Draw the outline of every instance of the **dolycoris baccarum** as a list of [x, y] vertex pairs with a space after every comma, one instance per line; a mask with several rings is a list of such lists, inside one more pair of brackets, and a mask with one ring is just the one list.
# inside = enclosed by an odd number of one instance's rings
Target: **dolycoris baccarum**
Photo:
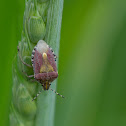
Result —
[[[29, 67], [33, 67], [34, 75], [27, 75], [25, 72], [25, 75], [29, 78], [33, 78], [33, 76], [35, 80], [41, 84], [44, 90], [48, 90], [50, 89], [56, 93], [56, 94], [61, 96], [63, 98], [65, 97], [61, 95], [52, 89], [50, 87], [51, 84], [50, 83], [55, 80], [58, 76], [57, 68], [56, 66], [56, 62], [55, 62], [57, 57], [54, 53], [54, 51], [48, 46], [50, 45], [46, 45], [48, 44], [42, 40], [39, 40], [37, 44], [34, 48], [32, 52], [31, 61], [32, 62], [32, 66], [24, 62], [20, 54], [19, 47], [18, 48], [18, 53], [21, 60], [23, 64]], [[37, 96], [42, 92], [40, 91], [33, 99], [33, 100], [37, 98]]]

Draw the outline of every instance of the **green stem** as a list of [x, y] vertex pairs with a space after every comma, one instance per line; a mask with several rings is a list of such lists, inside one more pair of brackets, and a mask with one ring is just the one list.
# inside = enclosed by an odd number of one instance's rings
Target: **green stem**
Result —
[[34, 6], [36, 12], [37, 9], [37, 0], [34, 0]]
[[[13, 79], [12, 96], [12, 100], [13, 110], [11, 107], [10, 116], [10, 126], [22, 126], [20, 125], [29, 126], [53, 126], [54, 122], [55, 102], [55, 93], [50, 90], [48, 91], [42, 91], [42, 93], [36, 100], [32, 101], [32, 100], [37, 93], [37, 88], [39, 91], [43, 88], [37, 83], [34, 83], [29, 80], [28, 79], [23, 73], [24, 72], [28, 74], [29, 75], [33, 75], [33, 68], [30, 68], [22, 64], [20, 57], [17, 55], [14, 60], [13, 67]], [[56, 55], [58, 56], [59, 48], [60, 34], [61, 22], [62, 18], [63, 0], [39, 0], [38, 4], [37, 5], [37, 0], [28, 0], [27, 2], [26, 0], [26, 5], [24, 17], [24, 28], [22, 34], [22, 38], [18, 45], [19, 46], [20, 54], [24, 62], [28, 63], [26, 64], [31, 64], [31, 53], [34, 47], [40, 39], [44, 39], [53, 49]], [[51, 86], [52, 90], [56, 90], [56, 81], [54, 81]], [[38, 15], [34, 15], [37, 11]], [[42, 20], [45, 19], [45, 21]], [[38, 88], [39, 85], [39, 90]]]
[[[63, 0], [50, 0], [49, 11], [48, 9], [47, 26], [47, 30], [45, 40], [53, 49], [56, 54], [57, 55], [58, 55], [60, 42], [60, 34], [61, 24], [62, 16], [63, 4]], [[36, 116], [36, 126], [52, 126], [54, 125], [54, 121], [55, 105], [55, 93], [50, 90], [48, 91], [42, 91], [43, 95], [40, 95], [37, 100], [37, 108], [38, 108]], [[55, 90], [56, 90], [56, 81], [52, 83], [51, 88]], [[40, 88], [39, 89], [40, 91]]]

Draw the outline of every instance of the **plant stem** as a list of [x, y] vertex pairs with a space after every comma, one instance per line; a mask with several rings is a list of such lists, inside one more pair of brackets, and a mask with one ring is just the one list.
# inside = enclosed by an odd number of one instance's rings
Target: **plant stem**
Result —
[[[50, 0], [49, 8], [48, 12], [47, 23], [47, 28], [45, 40], [53, 49], [56, 54], [57, 55], [58, 55], [60, 42], [60, 34], [61, 24], [62, 16], [63, 4], [63, 0]], [[54, 121], [55, 105], [55, 99], [56, 95], [50, 90], [48, 91], [42, 91], [43, 95], [40, 95], [38, 98], [37, 103], [37, 107], [36, 122], [36, 126], [52, 126], [54, 125]], [[54, 81], [51, 86], [52, 89], [56, 90], [56, 81]], [[39, 89], [40, 91], [40, 88]]]
[[34, 6], [36, 12], [37, 9], [37, 0], [34, 0]]
[[[12, 100], [11, 102], [12, 104], [10, 108], [10, 126], [22, 126], [20, 125], [29, 126], [53, 126], [54, 122], [55, 102], [55, 93], [50, 90], [48, 91], [42, 91], [41, 95], [35, 100], [33, 102], [32, 100], [37, 93], [37, 88], [39, 92], [42, 88], [39, 84], [31, 81], [26, 77], [25, 77], [23, 73], [27, 73], [29, 75], [33, 75], [33, 68], [30, 68], [26, 66], [22, 63], [18, 53], [17, 58], [15, 55], [13, 66], [13, 79], [12, 96]], [[53, 49], [56, 55], [58, 56], [59, 48], [60, 34], [62, 15], [63, 4], [63, 0], [35, 0], [33, 1], [29, 0], [25, 3], [26, 7], [25, 8], [24, 19], [23, 23], [24, 27], [22, 34], [22, 38], [18, 45], [20, 51], [19, 51], [23, 61], [30, 65], [31, 65], [31, 54], [34, 47], [37, 43], [39, 40], [44, 39]], [[51, 86], [52, 90], [56, 90], [56, 81], [54, 81]]]

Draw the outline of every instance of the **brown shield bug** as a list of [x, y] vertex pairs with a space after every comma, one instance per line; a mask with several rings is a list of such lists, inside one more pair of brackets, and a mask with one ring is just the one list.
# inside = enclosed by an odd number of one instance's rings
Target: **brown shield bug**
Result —
[[[57, 57], [54, 53], [54, 52], [45, 41], [41, 40], [39, 40], [37, 44], [34, 48], [32, 52], [31, 60], [32, 64], [32, 66], [24, 62], [20, 54], [19, 47], [17, 47], [18, 49], [18, 53], [21, 60], [23, 64], [29, 67], [33, 67], [34, 75], [27, 75], [25, 72], [25, 75], [29, 78], [33, 78], [33, 76], [35, 80], [41, 84], [44, 90], [49, 90], [49, 89], [55, 92], [55, 93], [63, 98], [65, 97], [61, 95], [52, 89], [50, 87], [51, 84], [50, 83], [55, 80], [58, 76], [57, 68], [56, 66], [56, 62], [55, 62]], [[40, 91], [33, 99], [33, 100], [37, 98], [37, 96], [42, 92]]]

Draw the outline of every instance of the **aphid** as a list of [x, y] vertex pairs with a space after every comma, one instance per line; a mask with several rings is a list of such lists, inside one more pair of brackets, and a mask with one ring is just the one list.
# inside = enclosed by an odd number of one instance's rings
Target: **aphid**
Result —
[[[50, 83], [55, 80], [58, 76], [58, 74], [56, 64], [55, 62], [57, 57], [54, 53], [54, 51], [48, 46], [50, 45], [46, 45], [48, 44], [42, 40], [39, 40], [37, 44], [34, 48], [32, 52], [31, 60], [32, 64], [32, 66], [24, 62], [20, 54], [19, 47], [18, 49], [18, 53], [21, 60], [23, 64], [29, 67], [33, 67], [34, 75], [27, 75], [25, 72], [25, 75], [29, 78], [33, 78], [33, 76], [35, 80], [41, 84], [44, 90], [48, 90], [50, 89], [55, 92], [55, 93], [63, 98], [65, 97], [61, 95], [52, 89], [50, 87], [51, 84]], [[37, 96], [42, 92], [40, 91], [33, 99], [33, 100], [37, 98]]]

